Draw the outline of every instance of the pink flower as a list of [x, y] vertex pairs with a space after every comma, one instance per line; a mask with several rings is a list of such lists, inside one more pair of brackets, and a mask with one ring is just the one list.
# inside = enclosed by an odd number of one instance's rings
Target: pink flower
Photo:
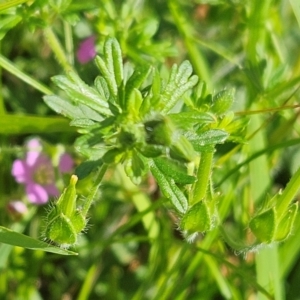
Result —
[[[28, 151], [24, 160], [18, 159], [14, 161], [12, 168], [12, 174], [17, 182], [25, 185], [26, 194], [30, 202], [36, 204], [43, 204], [47, 202], [50, 196], [58, 196], [59, 192], [55, 184], [55, 171], [50, 158], [42, 152], [42, 145], [38, 139], [32, 139], [27, 144]], [[73, 165], [73, 159], [67, 154], [63, 154], [60, 159], [59, 166], [60, 172], [66, 172], [70, 171]]]
[[78, 61], [82, 64], [84, 64], [88, 62], [93, 59], [96, 55], [95, 42], [95, 37], [93, 36], [91, 36], [87, 38], [80, 43], [79, 48], [77, 52], [77, 57]]

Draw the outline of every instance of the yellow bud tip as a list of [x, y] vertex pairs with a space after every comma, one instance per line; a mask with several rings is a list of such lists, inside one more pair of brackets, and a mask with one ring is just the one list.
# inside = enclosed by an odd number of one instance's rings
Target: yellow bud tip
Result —
[[77, 181], [78, 181], [78, 177], [76, 175], [72, 175], [70, 180], [70, 184], [72, 185], [76, 185]]

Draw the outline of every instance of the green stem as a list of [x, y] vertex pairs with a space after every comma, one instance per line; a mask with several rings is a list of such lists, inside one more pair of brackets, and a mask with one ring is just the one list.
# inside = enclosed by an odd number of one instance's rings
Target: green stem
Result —
[[298, 192], [300, 184], [300, 167], [295, 174], [294, 174], [284, 190], [278, 201], [279, 203], [277, 207], [277, 211], [279, 219], [285, 214], [288, 208], [288, 207]]
[[53, 92], [45, 86], [24, 73], [16, 67], [15, 66], [13, 63], [6, 58], [4, 57], [0, 54], [0, 66], [4, 69], [28, 84], [38, 90], [47, 95], [49, 95], [53, 94]]
[[209, 182], [211, 176], [211, 172], [213, 160], [213, 157], [214, 151], [210, 151], [212, 152], [202, 152], [201, 157], [197, 173], [197, 180], [194, 186], [193, 194], [190, 205], [193, 205], [205, 198]]
[[102, 181], [104, 175], [107, 169], [107, 165], [105, 164], [103, 164], [100, 168], [96, 177], [94, 181], [94, 184], [91, 190], [84, 203], [82, 211], [82, 215], [85, 216], [86, 216], [88, 212], [96, 194], [99, 188]]
[[67, 73], [70, 71], [74, 71], [73, 68], [69, 62], [66, 54], [62, 46], [57, 37], [53, 31], [50, 27], [46, 27], [44, 30], [44, 33], [50, 47], [54, 53], [56, 57], [56, 58], [63, 68], [66, 73]]
[[72, 32], [72, 28], [70, 24], [68, 22], [64, 21], [64, 27], [65, 43], [66, 53], [66, 57], [69, 63], [69, 64], [74, 65], [74, 49]]

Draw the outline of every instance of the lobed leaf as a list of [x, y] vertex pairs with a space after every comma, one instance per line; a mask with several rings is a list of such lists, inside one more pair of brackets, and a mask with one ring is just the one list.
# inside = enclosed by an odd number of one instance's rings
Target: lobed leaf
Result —
[[222, 130], [216, 129], [212, 129], [199, 134], [191, 131], [185, 132], [184, 131], [184, 135], [193, 146], [195, 150], [200, 152], [209, 149], [213, 146], [217, 144], [222, 143], [228, 138], [229, 134], [226, 132]]
[[212, 123], [216, 121], [216, 120], [212, 114], [205, 112], [194, 112], [190, 111], [192, 112], [182, 112], [174, 114], [168, 114], [168, 116], [171, 120], [176, 126], [176, 128], [180, 129], [189, 130], [193, 129], [193, 127], [199, 124], [203, 124]]
[[188, 202], [184, 194], [183, 193], [175, 183], [175, 181], [164, 174], [157, 166], [154, 160], [150, 160], [149, 163], [150, 169], [153, 175], [157, 181], [159, 185], [164, 196], [168, 199], [169, 199], [176, 209], [179, 212], [183, 214], [187, 211], [188, 206]]
[[158, 157], [158, 158], [153, 159], [158, 169], [163, 173], [174, 180], [176, 183], [183, 184], [192, 184], [197, 179], [193, 176], [188, 175], [187, 172], [186, 168], [182, 165], [180, 165], [173, 160], [171, 160], [167, 158]]
[[76, 103], [80, 103], [89, 107], [103, 115], [112, 115], [108, 104], [107, 99], [102, 98], [100, 94], [94, 89], [84, 83], [77, 74], [73, 72], [69, 72], [67, 77], [62, 75], [54, 76], [52, 79], [55, 84], [60, 88], [65, 91], [70, 98]]
[[95, 60], [97, 66], [101, 72], [106, 82], [111, 94], [116, 98], [118, 93], [118, 88], [121, 84], [123, 80], [123, 67], [122, 54], [120, 46], [118, 42], [115, 38], [110, 38], [105, 42], [104, 49], [104, 57], [97, 56]]
[[198, 76], [195, 75], [191, 76], [193, 70], [191, 65], [189, 61], [184, 61], [178, 68], [177, 65], [173, 65], [169, 79], [167, 84], [163, 90], [160, 97], [160, 103], [161, 113], [165, 114], [170, 111], [184, 93], [196, 85], [198, 81]]
[[49, 95], [43, 97], [44, 100], [47, 105], [56, 112], [71, 119], [88, 119], [96, 121], [102, 121], [103, 117], [98, 113], [94, 110], [90, 108], [90, 107], [80, 103], [74, 104], [69, 101], [54, 95]]
[[148, 76], [151, 71], [152, 67], [145, 65], [147, 66], [142, 66], [135, 69], [133, 73], [130, 77], [126, 83], [125, 90], [125, 95], [124, 104], [120, 106], [126, 110], [126, 111], [130, 110], [131, 103], [130, 100], [135, 89], [138, 89]]

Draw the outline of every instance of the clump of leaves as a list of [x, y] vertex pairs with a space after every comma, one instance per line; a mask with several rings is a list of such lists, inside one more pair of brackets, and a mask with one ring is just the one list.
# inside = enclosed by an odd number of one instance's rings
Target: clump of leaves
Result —
[[[235, 122], [233, 114], [228, 112], [234, 100], [234, 90], [226, 89], [214, 95], [206, 94], [203, 85], [193, 73], [191, 64], [186, 61], [179, 65], [174, 64], [166, 81], [156, 68], [147, 64], [133, 68], [130, 63], [123, 64], [121, 48], [117, 40], [110, 37], [105, 43], [102, 57], [97, 56], [95, 62], [101, 74], [95, 78], [94, 86], [88, 86], [75, 72], [69, 72], [66, 76], [62, 75], [53, 77], [54, 83], [66, 93], [66, 98], [54, 95], [45, 96], [44, 100], [55, 111], [71, 119], [71, 125], [78, 127], [81, 135], [75, 142], [75, 147], [86, 159], [77, 169], [76, 173], [79, 178], [84, 178], [97, 168], [122, 164], [127, 175], [135, 184], [139, 184], [145, 175], [150, 171], [156, 180], [164, 197], [168, 199], [173, 210], [177, 213], [179, 227], [187, 239], [191, 240], [200, 232], [210, 231], [217, 223], [218, 217], [217, 201], [211, 188], [211, 175], [216, 144], [222, 143], [227, 139], [236, 139], [234, 133], [242, 127], [242, 122]], [[255, 229], [260, 219], [249, 224]]]

